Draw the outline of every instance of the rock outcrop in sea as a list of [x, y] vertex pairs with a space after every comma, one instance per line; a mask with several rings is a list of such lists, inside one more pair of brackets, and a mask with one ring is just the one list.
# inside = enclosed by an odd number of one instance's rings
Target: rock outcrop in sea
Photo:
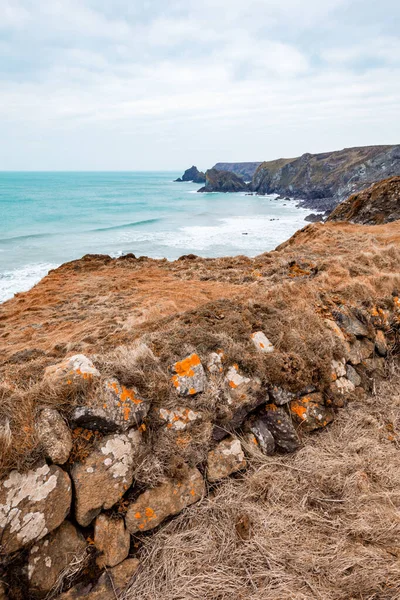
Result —
[[196, 166], [193, 165], [193, 166], [185, 171], [181, 178], [179, 178], [174, 182], [184, 182], [203, 183], [206, 181], [206, 177], [204, 173], [199, 171]]
[[222, 193], [234, 192], [247, 191], [248, 187], [244, 180], [233, 172], [225, 171], [220, 171], [214, 168], [206, 171], [206, 185], [197, 191], [200, 192], [224, 192]]

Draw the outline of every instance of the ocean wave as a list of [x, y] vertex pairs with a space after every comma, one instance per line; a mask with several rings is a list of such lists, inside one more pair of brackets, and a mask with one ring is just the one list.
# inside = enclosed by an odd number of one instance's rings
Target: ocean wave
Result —
[[106, 227], [98, 228], [89, 231], [91, 231], [95, 232], [116, 230], [127, 229], [140, 226], [142, 225], [151, 224], [161, 221], [161, 219], [159, 218], [152, 218], [154, 219], [149, 219], [118, 225]]
[[58, 265], [47, 263], [39, 263], [37, 264], [29, 264], [22, 267], [11, 270], [0, 272], [0, 304], [8, 299], [12, 298], [15, 293], [27, 291], [37, 283], [52, 269], [57, 267]]
[[34, 239], [50, 237], [56, 234], [50, 233], [39, 233], [35, 234], [29, 234], [17, 236], [6, 238], [0, 239], [0, 244], [7, 244], [11, 242], [26, 240], [30, 239]]

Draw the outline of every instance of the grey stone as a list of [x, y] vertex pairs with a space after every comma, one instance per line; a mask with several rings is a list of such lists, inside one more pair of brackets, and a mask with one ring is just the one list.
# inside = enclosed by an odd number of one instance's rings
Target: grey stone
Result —
[[71, 432], [66, 423], [57, 410], [45, 408], [40, 413], [36, 423], [36, 429], [39, 441], [47, 456], [53, 462], [57, 464], [63, 464], [68, 460], [72, 447], [72, 437]]
[[247, 464], [245, 459], [243, 450], [239, 439], [230, 436], [219, 443], [213, 450], [208, 453], [207, 464], [207, 479], [211, 482], [215, 482], [236, 472], [246, 467]]
[[255, 415], [248, 420], [245, 425], [245, 430], [250, 432], [254, 435], [257, 442], [262, 452], [267, 455], [273, 455], [275, 451], [275, 441], [273, 436], [267, 425], [267, 419], [265, 413], [260, 415]]
[[293, 452], [298, 449], [300, 445], [300, 441], [296, 431], [291, 420], [283, 409], [273, 404], [267, 404], [265, 410], [263, 417], [265, 419], [265, 423], [268, 429], [271, 433], [274, 439], [276, 448], [284, 452]]
[[360, 386], [361, 384], [361, 378], [358, 374], [356, 370], [350, 364], [346, 364], [346, 375], [348, 380], [356, 387]]

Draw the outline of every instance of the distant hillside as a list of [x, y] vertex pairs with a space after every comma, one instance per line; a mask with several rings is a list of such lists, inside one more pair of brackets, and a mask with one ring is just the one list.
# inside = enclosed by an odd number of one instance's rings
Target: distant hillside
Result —
[[239, 176], [243, 177], [247, 181], [251, 181], [257, 169], [262, 163], [260, 162], [253, 162], [231, 163], [225, 163], [219, 162], [212, 168], [221, 171], [228, 171], [234, 173]]
[[331, 209], [352, 194], [361, 190], [382, 179], [400, 174], [400, 145], [395, 146], [370, 146], [354, 148], [349, 148], [339, 151], [316, 154], [307, 153], [298, 158], [290, 159], [280, 159], [272, 161], [264, 162], [258, 167], [253, 177], [251, 185], [252, 191], [261, 194], [276, 193], [304, 200], [304, 205], [311, 208], [326, 209]]
[[353, 223], [368, 224], [381, 224], [395, 221], [400, 219], [400, 177], [393, 177], [374, 184], [370, 187], [359, 193], [354, 194], [337, 206], [328, 219], [328, 221], [349, 221]]

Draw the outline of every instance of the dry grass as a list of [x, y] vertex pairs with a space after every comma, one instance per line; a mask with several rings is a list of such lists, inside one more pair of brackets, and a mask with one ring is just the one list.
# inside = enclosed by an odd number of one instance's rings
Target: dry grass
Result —
[[306, 445], [295, 455], [279, 458], [253, 454], [250, 469], [242, 476], [225, 481], [200, 503], [188, 509], [152, 536], [144, 539], [140, 570], [125, 598], [148, 600], [240, 600], [393, 600], [400, 597], [400, 472], [398, 466], [400, 442], [400, 412], [399, 375], [379, 387], [378, 394], [350, 405], [329, 429], [309, 437]]

